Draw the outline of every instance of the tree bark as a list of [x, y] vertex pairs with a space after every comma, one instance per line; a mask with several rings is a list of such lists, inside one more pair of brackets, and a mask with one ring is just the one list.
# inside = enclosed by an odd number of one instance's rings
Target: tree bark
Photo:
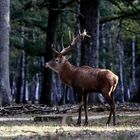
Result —
[[[109, 35], [109, 51], [110, 49], [109, 53], [110, 59], [109, 64], [110, 70], [113, 70], [113, 51], [112, 38], [112, 34], [110, 30]], [[109, 26], [111, 26], [110, 24]]]
[[[78, 34], [79, 34], [80, 28], [80, 22], [79, 18], [80, 12], [80, 7], [78, 3], [76, 6], [76, 14], [77, 18], [76, 16], [76, 22], [75, 33]], [[80, 66], [81, 58], [81, 43], [77, 43], [76, 46], [76, 65], [79, 66]], [[77, 15], [78, 15], [78, 16], [77, 17]]]
[[35, 100], [37, 104], [39, 100], [39, 94], [40, 86], [40, 82], [39, 78], [40, 80], [39, 74], [36, 74], [35, 76], [36, 80], [36, 84], [35, 93]]
[[[82, 30], [86, 29], [88, 33], [91, 37], [86, 39], [81, 45], [81, 65], [89, 65], [93, 67], [98, 67], [99, 53], [99, 0], [81, 0], [80, 3], [80, 10], [81, 14], [80, 19], [81, 30], [84, 31]], [[97, 100], [97, 94], [90, 94], [89, 99], [89, 103], [93, 104], [94, 101], [94, 104]]]
[[[52, 59], [53, 55], [51, 47], [51, 44], [55, 42], [55, 37], [57, 24], [58, 16], [59, 14], [57, 10], [54, 9], [58, 9], [59, 1], [60, 0], [51, 0], [50, 3], [49, 9], [48, 22], [47, 30], [46, 35], [47, 36], [46, 41], [46, 50], [44, 58], [45, 62], [47, 62]], [[51, 105], [51, 91], [52, 75], [52, 71], [49, 69], [44, 68], [43, 73], [42, 87], [41, 91], [40, 102], [42, 104], [46, 104]]]
[[101, 27], [101, 33], [102, 37], [101, 35], [102, 45], [102, 67], [105, 68], [106, 68], [106, 29], [104, 28], [106, 28], [105, 24], [102, 24]]
[[135, 62], [135, 45], [136, 47], [135, 43], [136, 44], [135, 36], [133, 36], [132, 43], [132, 81], [134, 89], [136, 88], [136, 80], [135, 75], [136, 71]]
[[2, 105], [11, 104], [9, 103], [13, 100], [12, 99], [10, 92], [10, 88], [9, 75], [9, 32], [10, 26], [9, 22], [10, 18], [9, 15], [10, 17], [10, 0], [0, 0], [0, 105]]
[[16, 103], [21, 103], [21, 102], [25, 103], [26, 101], [26, 55], [24, 50], [22, 50], [21, 55], [19, 67], [19, 71], [17, 79], [17, 86], [16, 99]]
[[124, 55], [123, 44], [122, 46], [121, 42], [119, 38], [117, 44], [118, 48], [119, 62], [119, 70], [120, 84], [120, 90], [121, 92], [119, 96], [119, 101], [123, 103], [124, 101], [124, 79], [123, 75], [124, 63], [123, 64], [124, 59]]

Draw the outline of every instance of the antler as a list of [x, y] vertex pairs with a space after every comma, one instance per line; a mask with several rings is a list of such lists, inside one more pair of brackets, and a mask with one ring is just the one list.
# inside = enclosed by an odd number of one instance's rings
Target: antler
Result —
[[51, 47], [53, 51], [57, 54], [60, 54], [60, 52], [58, 52], [55, 48], [55, 44], [52, 44]]
[[79, 35], [78, 35], [73, 39], [71, 44], [66, 48], [64, 48], [63, 43], [63, 38], [61, 39], [62, 45], [63, 48], [61, 52], [59, 52], [55, 49], [55, 45], [53, 43], [51, 46], [52, 50], [57, 54], [60, 54], [65, 55], [69, 53], [76, 44], [77, 43], [84, 39], [86, 37], [84, 36], [90, 37], [92, 37], [88, 35], [85, 29], [84, 32], [81, 34], [79, 30]]
[[60, 53], [63, 55], [65, 55], [69, 53], [76, 44], [77, 43], [84, 39], [86, 37], [84, 36], [90, 37], [92, 37], [88, 35], [85, 29], [84, 32], [81, 34], [79, 31], [79, 35], [78, 35], [74, 38], [72, 42], [67, 48], [63, 48], [63, 49]]

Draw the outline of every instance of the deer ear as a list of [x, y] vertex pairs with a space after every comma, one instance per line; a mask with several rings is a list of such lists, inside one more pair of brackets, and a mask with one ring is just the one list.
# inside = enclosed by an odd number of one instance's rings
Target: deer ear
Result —
[[68, 61], [71, 57], [71, 55], [66, 55], [65, 57]]

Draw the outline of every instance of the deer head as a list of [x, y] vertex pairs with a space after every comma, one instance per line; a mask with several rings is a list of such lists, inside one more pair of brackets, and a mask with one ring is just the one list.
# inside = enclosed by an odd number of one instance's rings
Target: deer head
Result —
[[82, 34], [80, 33], [73, 39], [71, 44], [66, 48], [63, 47], [62, 51], [60, 51], [60, 52], [55, 49], [55, 45], [53, 43], [51, 46], [52, 49], [57, 55], [55, 58], [45, 64], [45, 67], [47, 67], [54, 71], [58, 73], [61, 69], [62, 65], [66, 62], [67, 62], [70, 57], [70, 55], [68, 55], [71, 51], [74, 46], [79, 42], [85, 38], [85, 36], [90, 37], [87, 33], [85, 29], [84, 32]]

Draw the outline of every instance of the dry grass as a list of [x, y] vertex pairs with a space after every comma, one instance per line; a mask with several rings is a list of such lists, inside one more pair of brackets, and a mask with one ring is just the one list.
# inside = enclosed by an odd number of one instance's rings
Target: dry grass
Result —
[[1, 126], [0, 129], [0, 135], [1, 137], [10, 138], [15, 138], [21, 136], [27, 137], [36, 136], [56, 136], [58, 134], [62, 135], [63, 134], [67, 134], [65, 135], [71, 134], [69, 135], [76, 136], [78, 133], [80, 136], [81, 132], [83, 136], [84, 135], [88, 133], [90, 133], [90, 135], [97, 133], [100, 134], [107, 134], [125, 132], [125, 133], [132, 132], [138, 132], [136, 133], [140, 135], [140, 127], [122, 126], [113, 127], [97, 126], [86, 127], [80, 126], [82, 127], [63, 126], [48, 126], [41, 124], [43, 125], [37, 125], [32, 124], [34, 125], [23, 125], [5, 126]]
[[[88, 127], [80, 126], [80, 127], [73, 125], [74, 126], [61, 126], [60, 122], [33, 122], [33, 120], [23, 121], [20, 120], [12, 121], [10, 119], [4, 122], [0, 120], [0, 140], [25, 140], [23, 139], [30, 140], [61, 140], [65, 139], [69, 140], [73, 139], [80, 140], [98, 140], [96, 139], [105, 140], [113, 140], [111, 139], [118, 140], [140, 140], [140, 116], [126, 116], [122, 115], [124, 116], [117, 116], [118, 123], [116, 127], [111, 126], [107, 127], [105, 125], [107, 118], [105, 118], [90, 120], [89, 126]], [[21, 116], [21, 118], [29, 117], [30, 118], [34, 116], [28, 115], [26, 116]], [[74, 124], [76, 123], [76, 120], [74, 120]]]
[[29, 125], [31, 126], [25, 125], [20, 126], [14, 125], [16, 126], [1, 126], [0, 129], [0, 136], [3, 137], [16, 137], [20, 135], [28, 136], [35, 135], [40, 135], [44, 136], [42, 135], [54, 134], [58, 133], [71, 132], [71, 134], [75, 134], [81, 131], [86, 131], [103, 132], [105, 133], [110, 132], [114, 132], [131, 131], [140, 131], [140, 127], [123, 126], [115, 127], [96, 127], [98, 126], [92, 127], [78, 127], [62, 126], [53, 126], [33, 125]]

